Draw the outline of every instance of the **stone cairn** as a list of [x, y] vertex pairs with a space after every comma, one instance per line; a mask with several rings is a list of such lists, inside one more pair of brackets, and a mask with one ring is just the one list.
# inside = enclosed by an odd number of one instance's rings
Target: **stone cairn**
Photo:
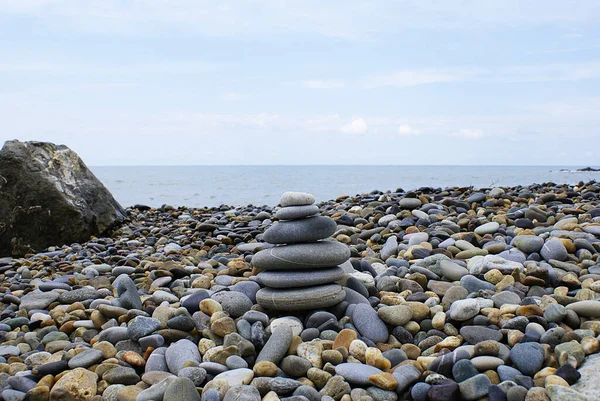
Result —
[[315, 198], [311, 194], [299, 192], [285, 192], [280, 199], [281, 209], [277, 210], [276, 217], [281, 221], [265, 231], [263, 238], [266, 242], [277, 246], [259, 251], [252, 259], [252, 265], [260, 271], [256, 278], [264, 287], [256, 295], [257, 302], [265, 309], [285, 311], [295, 311], [310, 310], [331, 307], [345, 299], [345, 290], [335, 282], [343, 278], [344, 272], [339, 265], [349, 260], [350, 252], [347, 246], [337, 241], [327, 240], [336, 230], [337, 226], [334, 220], [328, 217], [318, 216], [319, 208], [314, 204]]

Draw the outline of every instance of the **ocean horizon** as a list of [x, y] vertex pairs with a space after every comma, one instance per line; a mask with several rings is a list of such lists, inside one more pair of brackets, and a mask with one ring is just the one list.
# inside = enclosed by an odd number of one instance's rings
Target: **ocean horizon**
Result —
[[574, 170], [589, 166], [558, 165], [524, 166], [510, 165], [284, 165], [189, 165], [185, 166], [165, 165], [150, 165], [146, 166], [90, 166], [90, 168], [124, 207], [142, 204], [156, 207], [166, 204], [174, 206], [202, 207], [253, 205], [276, 205], [282, 192], [292, 190], [312, 192], [319, 201], [337, 198], [338, 196], [399, 189], [410, 190], [422, 187], [471, 186], [478, 188], [524, 185], [547, 182], [572, 184], [600, 179], [600, 172], [582, 172]]

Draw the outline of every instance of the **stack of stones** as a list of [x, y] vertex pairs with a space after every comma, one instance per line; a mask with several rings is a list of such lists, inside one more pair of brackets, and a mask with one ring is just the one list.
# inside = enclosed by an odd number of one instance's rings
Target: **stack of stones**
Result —
[[349, 260], [350, 252], [347, 246], [334, 240], [324, 240], [336, 232], [337, 224], [329, 217], [317, 216], [319, 209], [314, 203], [316, 199], [311, 194], [299, 192], [285, 192], [280, 199], [281, 208], [275, 215], [281, 221], [269, 228], [264, 234], [263, 239], [267, 242], [278, 246], [262, 250], [253, 256], [252, 265], [261, 271], [256, 278], [264, 287], [256, 295], [257, 302], [265, 309], [288, 311], [310, 310], [334, 306], [344, 300], [345, 292], [341, 286], [335, 282], [343, 278], [344, 272], [339, 265]]

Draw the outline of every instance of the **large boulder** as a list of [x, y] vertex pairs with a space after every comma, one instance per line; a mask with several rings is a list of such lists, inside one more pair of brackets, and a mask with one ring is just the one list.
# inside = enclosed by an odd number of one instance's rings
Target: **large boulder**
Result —
[[126, 219], [126, 213], [110, 193], [76, 154], [66, 146], [43, 142], [22, 142], [14, 140], [6, 142], [0, 152], [0, 256], [20, 256], [26, 253], [40, 251], [50, 246], [67, 244], [86, 241], [93, 235], [103, 234]]

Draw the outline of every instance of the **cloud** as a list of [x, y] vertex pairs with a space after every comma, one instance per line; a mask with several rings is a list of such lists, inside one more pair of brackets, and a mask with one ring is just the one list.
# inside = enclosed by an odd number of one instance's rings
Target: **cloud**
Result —
[[420, 130], [412, 128], [410, 125], [406, 124], [401, 124], [398, 128], [398, 134], [402, 136], [420, 135], [421, 134]]
[[345, 82], [338, 80], [309, 80], [305, 81], [302, 81], [302, 86], [306, 88], [313, 89], [330, 89], [341, 88], [345, 87]]
[[460, 129], [460, 130], [450, 133], [450, 136], [455, 137], [466, 139], [479, 139], [483, 137], [484, 135], [483, 131], [479, 129]]
[[361, 118], [356, 118], [358, 119], [354, 119], [350, 124], [345, 125], [341, 128], [341, 132], [349, 134], [354, 134], [361, 135], [367, 132], [368, 127], [365, 121]]

